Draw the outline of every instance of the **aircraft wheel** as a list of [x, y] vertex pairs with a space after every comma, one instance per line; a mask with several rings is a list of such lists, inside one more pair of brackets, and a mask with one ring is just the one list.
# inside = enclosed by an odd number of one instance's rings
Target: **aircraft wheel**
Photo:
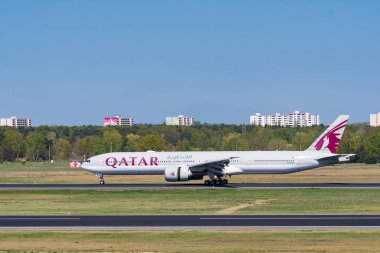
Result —
[[100, 182], [100, 185], [104, 185], [105, 183], [104, 179], [103, 181], [102, 179]]
[[220, 179], [216, 180], [215, 181], [215, 185], [221, 185], [221, 183], [222, 183]]
[[204, 183], [206, 185], [210, 185], [211, 184], [210, 180], [205, 180]]
[[227, 179], [223, 179], [222, 182], [223, 186], [224, 185], [228, 184], [228, 180]]

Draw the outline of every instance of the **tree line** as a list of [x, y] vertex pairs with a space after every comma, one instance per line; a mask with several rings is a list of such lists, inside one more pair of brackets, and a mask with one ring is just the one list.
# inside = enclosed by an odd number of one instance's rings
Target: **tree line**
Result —
[[[64, 160], [74, 159], [81, 160], [86, 157], [108, 152], [125, 151], [129, 152], [153, 150], [158, 151], [216, 151], [281, 150], [303, 150], [309, 147], [314, 140], [323, 132], [326, 126], [288, 128], [265, 126], [267, 127], [240, 125], [204, 125], [181, 127], [161, 125], [137, 125], [129, 127], [74, 126], [76, 127], [60, 126], [44, 126], [25, 128], [0, 127], [0, 162], [23, 160], [33, 161]], [[364, 124], [353, 124], [347, 126], [338, 153], [354, 153], [358, 155], [357, 162], [373, 162], [380, 161], [380, 127], [374, 128]]]

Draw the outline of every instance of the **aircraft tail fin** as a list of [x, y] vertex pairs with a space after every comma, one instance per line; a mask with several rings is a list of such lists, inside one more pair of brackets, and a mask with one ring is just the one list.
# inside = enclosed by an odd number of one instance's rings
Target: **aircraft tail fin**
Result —
[[307, 150], [310, 151], [316, 151], [336, 154], [338, 148], [343, 134], [349, 118], [349, 115], [340, 115], [315, 141]]

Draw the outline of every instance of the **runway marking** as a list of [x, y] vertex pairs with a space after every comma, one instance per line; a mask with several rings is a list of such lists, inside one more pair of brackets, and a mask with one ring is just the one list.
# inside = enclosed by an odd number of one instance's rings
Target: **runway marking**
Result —
[[241, 217], [223, 217], [225, 218], [213, 217], [208, 218], [206, 217], [201, 217], [200, 220], [335, 220], [339, 219], [343, 220], [352, 219], [369, 219], [371, 220], [376, 219], [380, 219], [380, 217], [293, 217], [295, 218], [289, 217], [284, 217], [280, 218], [272, 217], [274, 218], [266, 217], [261, 218], [259, 217], [245, 217], [247, 218]]
[[134, 226], [69, 226], [65, 227], [59, 226], [37, 226], [33, 227], [23, 226], [20, 227], [0, 226], [0, 230], [13, 231], [25, 230], [26, 231], [96, 231], [166, 231], [180, 231], [189, 230], [222, 231], [245, 230], [252, 231], [250, 230], [271, 231], [277, 230], [284, 231], [306, 231], [314, 230], [321, 231], [340, 230], [344, 231], [359, 230], [380, 230], [380, 226], [157, 226], [140, 227]]

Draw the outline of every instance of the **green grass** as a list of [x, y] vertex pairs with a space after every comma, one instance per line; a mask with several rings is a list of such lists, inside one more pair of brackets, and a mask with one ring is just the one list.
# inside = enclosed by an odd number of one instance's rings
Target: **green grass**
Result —
[[380, 213], [380, 189], [277, 189], [273, 190], [261, 189], [239, 189], [233, 190], [213, 189], [195, 190], [185, 189], [183, 190], [50, 190], [30, 190], [20, 191], [16, 190], [0, 191], [0, 214], [216, 214], [330, 214], [374, 214]]
[[131, 232], [121, 231], [95, 231], [89, 232], [63, 231], [0, 231], [0, 252], [126, 252], [307, 252], [378, 252], [380, 247], [380, 231], [375, 231], [165, 231], [147, 232], [135, 231]]
[[[0, 214], [178, 214], [213, 214], [218, 213], [249, 214], [380, 214], [380, 189], [239, 189], [231, 190], [213, 189], [192, 190], [188, 189], [178, 190], [48, 190], [0, 191]], [[90, 231], [0, 231], [0, 252], [152, 252], [328, 252], [380, 252], [380, 231], [215, 231], [164, 231], [158, 232]], [[0, 173], [8, 178], [0, 179], [0, 183], [14, 183], [18, 182], [31, 183], [36, 182], [41, 183], [60, 182], [70, 183], [95, 182], [94, 176], [78, 169], [69, 169], [68, 162], [52, 163], [28, 163], [24, 165], [17, 163], [8, 163], [0, 164]], [[353, 180], [364, 182], [377, 177], [379, 167], [366, 167], [352, 174], [357, 165], [345, 165], [317, 171], [289, 175], [290, 181], [295, 179], [301, 182], [316, 181], [327, 177], [329, 171], [333, 170], [332, 180], [335, 182], [338, 177], [346, 181]], [[274, 180], [279, 181], [279, 176], [267, 176], [262, 181]], [[116, 180], [129, 180], [129, 177], [119, 176]], [[256, 174], [251, 180], [257, 180]], [[109, 176], [107, 182], [111, 181]], [[347, 174], [351, 171], [352, 175]]]
[[0, 171], [8, 171], [6, 170], [13, 171], [15, 170], [20, 171], [32, 171], [36, 172], [48, 170], [60, 170], [70, 168], [70, 164], [69, 161], [57, 161], [52, 163], [50, 162], [31, 162], [29, 161], [24, 164], [20, 162], [6, 162], [0, 163]]

